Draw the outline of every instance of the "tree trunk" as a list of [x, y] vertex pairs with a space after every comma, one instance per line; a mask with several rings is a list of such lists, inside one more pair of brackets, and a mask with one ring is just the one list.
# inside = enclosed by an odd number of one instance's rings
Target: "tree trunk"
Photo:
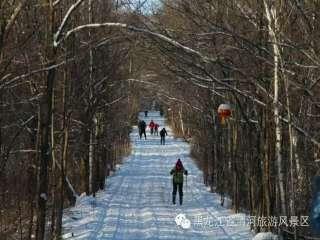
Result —
[[55, 150], [54, 125], [54, 91], [53, 89], [52, 100], [52, 104], [51, 123], [51, 144], [52, 164], [52, 178], [53, 185], [51, 190], [52, 198], [53, 205], [51, 211], [52, 211], [51, 220], [51, 239], [55, 238], [54, 237], [56, 218], [56, 212], [58, 201], [59, 200], [57, 195], [58, 189], [57, 187], [58, 183], [59, 174], [58, 170], [56, 166], [56, 162], [57, 160], [55, 154]]
[[90, 130], [89, 145], [89, 193], [90, 195], [93, 191], [93, 168], [94, 148], [94, 133], [91, 128]]
[[273, 69], [274, 85], [274, 91], [273, 108], [274, 112], [275, 134], [275, 154], [277, 166], [278, 178], [278, 183], [280, 199], [280, 207], [282, 215], [287, 215], [286, 210], [285, 194], [284, 181], [284, 175], [282, 167], [281, 130], [280, 113], [279, 100], [280, 84], [279, 71], [280, 51], [277, 37], [277, 33], [280, 27], [278, 22], [277, 9], [274, 2], [270, 8], [266, 0], [264, 0], [265, 9], [268, 22], [268, 27], [270, 39], [272, 40], [274, 71]]
[[62, 232], [62, 222], [64, 202], [64, 196], [66, 176], [65, 171], [66, 173], [66, 166], [68, 149], [69, 131], [69, 116], [67, 106], [67, 94], [68, 90], [67, 75], [67, 70], [65, 67], [64, 72], [63, 86], [62, 93], [63, 91], [62, 97], [63, 115], [62, 128], [63, 136], [61, 146], [62, 144], [62, 149], [60, 159], [61, 159], [60, 166], [60, 171], [58, 183], [58, 190], [56, 193], [56, 197], [58, 201], [56, 205], [56, 215], [55, 224], [56, 226], [54, 234], [54, 240], [59, 240]]
[[[90, 138], [89, 145], [89, 194], [93, 193], [94, 186], [93, 185], [93, 167], [94, 157], [94, 145], [93, 145], [95, 141], [94, 137], [95, 123], [92, 118], [90, 121], [90, 135], [89, 140]], [[93, 74], [93, 52], [92, 47], [90, 42], [89, 49], [89, 92], [90, 90], [89, 97], [89, 107], [92, 108], [94, 99], [93, 92], [94, 91], [93, 87], [94, 83]], [[88, 12], [89, 24], [93, 23], [92, 4], [92, 0], [88, 0]], [[90, 28], [88, 32], [89, 38], [90, 40], [91, 38], [91, 32]], [[90, 114], [90, 118], [93, 117]], [[93, 122], [93, 127], [92, 125]]]
[[262, 130], [260, 140], [261, 138], [260, 148], [261, 146], [262, 153], [260, 157], [262, 158], [262, 166], [263, 174], [262, 178], [263, 184], [263, 196], [265, 204], [264, 205], [264, 210], [263, 215], [268, 218], [271, 214], [270, 190], [270, 159], [269, 148], [270, 144], [268, 132], [269, 127], [267, 123], [267, 120], [268, 110], [265, 110], [261, 112], [263, 112], [263, 116], [261, 117], [262, 121]]
[[[43, 240], [45, 236], [46, 216], [46, 206], [48, 198], [48, 169], [49, 163], [51, 159], [50, 138], [50, 130], [52, 110], [52, 104], [53, 88], [56, 71], [55, 68], [51, 68], [47, 74], [46, 87], [43, 95], [40, 101], [40, 132], [41, 136], [40, 145], [40, 160], [39, 181], [38, 196], [37, 223], [36, 240]], [[53, 45], [54, 19], [54, 15], [53, 4], [52, 0], [47, 0], [48, 8], [48, 21], [47, 44], [47, 49], [48, 67], [55, 65], [55, 57], [56, 51]]]
[[183, 119], [183, 111], [182, 106], [180, 106], [179, 111], [179, 116], [181, 127], [182, 135], [184, 138], [185, 134], [185, 131]]

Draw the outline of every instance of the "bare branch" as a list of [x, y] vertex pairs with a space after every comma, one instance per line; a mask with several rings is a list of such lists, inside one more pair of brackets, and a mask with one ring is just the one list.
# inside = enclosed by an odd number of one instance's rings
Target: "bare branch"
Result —
[[5, 29], [5, 34], [9, 34], [8, 33], [11, 29], [15, 21], [22, 9], [25, 4], [26, 4], [27, 0], [22, 0], [24, 1], [19, 2], [17, 6], [14, 10], [9, 20], [7, 21]]
[[[55, 43], [58, 41], [63, 30], [66, 25], [67, 22], [72, 13], [77, 9], [84, 0], [78, 0], [77, 2], [72, 5], [71, 6], [64, 17], [61, 24], [60, 25], [57, 31], [54, 35], [54, 42]], [[58, 0], [58, 4], [59, 2], [61, 0]], [[55, 46], [56, 46], [55, 44], [54, 45]]]
[[[11, 87], [9, 86], [13, 84], [18, 80], [23, 79], [35, 74], [48, 71], [52, 69], [57, 68], [65, 64], [66, 62], [64, 61], [57, 64], [53, 65], [52, 65], [48, 67], [35, 70], [28, 73], [27, 73], [17, 76], [10, 80], [1, 84], [0, 86], [0, 90], [6, 87]], [[2, 78], [1, 81], [4, 81], [5, 79], [6, 78]]]
[[58, 5], [61, 1], [62, 0], [57, 0], [53, 2], [53, 5], [54, 7]]
[[54, 46], [57, 47], [62, 41], [66, 39], [73, 33], [86, 29], [94, 28], [109, 27], [113, 27], [122, 28], [129, 31], [135, 32], [139, 32], [156, 38], [164, 41], [180, 49], [189, 54], [190, 54], [194, 55], [198, 57], [204, 62], [217, 62], [218, 60], [219, 59], [214, 59], [207, 56], [205, 56], [201, 53], [174, 40], [162, 34], [158, 33], [148, 30], [139, 28], [122, 23], [116, 23], [109, 22], [105, 23], [96, 23], [79, 26], [70, 30], [60, 39], [59, 40], [60, 33], [61, 35], [61, 30], [57, 30], [59, 31], [55, 34], [54, 41]]

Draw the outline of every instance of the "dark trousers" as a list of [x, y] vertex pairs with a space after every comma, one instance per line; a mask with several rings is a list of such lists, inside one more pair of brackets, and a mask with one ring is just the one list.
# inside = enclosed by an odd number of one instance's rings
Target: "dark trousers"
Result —
[[139, 131], [139, 135], [141, 140], [143, 133], [146, 140], [146, 133], [145, 128], [143, 131], [143, 129]]
[[177, 203], [176, 202], [176, 197], [177, 191], [178, 189], [179, 195], [180, 205], [182, 205], [183, 201], [183, 183], [177, 183], [173, 182], [173, 186], [172, 199], [173, 204]]
[[151, 128], [150, 131], [150, 132], [152, 136], [154, 132], [154, 128]]
[[155, 128], [154, 133], [154, 134], [158, 136], [158, 129]]
[[165, 145], [165, 136], [161, 136], [161, 145]]

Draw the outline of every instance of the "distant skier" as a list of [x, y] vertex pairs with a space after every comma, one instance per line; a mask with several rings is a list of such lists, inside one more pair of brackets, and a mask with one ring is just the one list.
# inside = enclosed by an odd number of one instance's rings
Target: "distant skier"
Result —
[[182, 205], [183, 201], [183, 188], [184, 176], [182, 175], [188, 175], [188, 172], [184, 167], [180, 159], [178, 159], [175, 166], [170, 172], [171, 175], [173, 175], [173, 186], [172, 199], [172, 203], [175, 204], [176, 204], [176, 198], [177, 190], [179, 191], [179, 195], [180, 205]]
[[162, 117], [164, 114], [163, 108], [161, 106], [160, 111], [160, 116]]
[[159, 124], [157, 123], [155, 123], [154, 128], [154, 134], [158, 136], [158, 132]]
[[150, 124], [149, 122], [149, 126], [150, 130], [152, 136], [153, 135], [155, 124], [153, 120], [151, 120]]
[[160, 141], [161, 145], [165, 145], [165, 137], [167, 134], [167, 132], [165, 128], [162, 128], [161, 132], [160, 130], [160, 134], [161, 140]]
[[138, 125], [139, 129], [139, 134], [141, 140], [142, 137], [142, 135], [143, 133], [146, 140], [146, 122], [142, 120], [140, 120]]
[[148, 117], [148, 111], [144, 111], [145, 117]]

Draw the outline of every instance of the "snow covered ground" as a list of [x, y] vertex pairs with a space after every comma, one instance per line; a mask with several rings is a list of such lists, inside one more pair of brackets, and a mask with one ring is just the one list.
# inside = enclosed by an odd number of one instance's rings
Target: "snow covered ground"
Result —
[[[166, 145], [160, 145], [160, 137], [147, 134], [147, 140], [139, 139], [137, 127], [134, 127], [131, 137], [132, 145], [132, 153], [112, 176], [107, 178], [106, 190], [98, 192], [96, 198], [85, 196], [80, 197], [77, 201], [76, 206], [65, 210], [63, 222], [64, 231], [63, 239], [112, 240], [173, 239], [242, 239], [252, 239], [253, 235], [248, 226], [243, 221], [245, 216], [241, 214], [236, 214], [220, 205], [220, 197], [216, 194], [210, 193], [203, 183], [202, 174], [190, 157], [190, 148], [189, 144], [180, 139], [174, 138], [171, 129], [166, 125], [167, 132]], [[180, 157], [185, 167], [190, 172], [184, 185], [184, 204], [175, 206], [171, 202], [171, 196], [172, 188], [170, 172], [176, 161]], [[160, 117], [158, 112], [149, 112], [149, 116], [145, 120], [148, 124], [151, 119], [160, 124], [160, 130], [165, 124], [164, 118]], [[175, 221], [178, 214], [190, 221], [191, 225], [185, 224], [178, 226]], [[142, 113], [139, 118], [144, 118]]]

